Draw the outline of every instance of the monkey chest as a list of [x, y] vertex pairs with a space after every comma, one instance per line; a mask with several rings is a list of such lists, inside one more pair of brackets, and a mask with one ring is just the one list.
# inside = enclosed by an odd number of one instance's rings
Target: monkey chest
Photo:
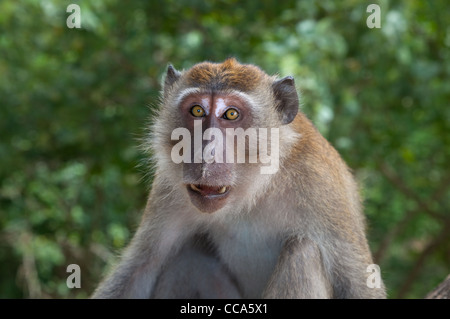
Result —
[[282, 244], [280, 239], [274, 234], [262, 231], [257, 225], [244, 223], [240, 223], [231, 229], [219, 231], [212, 235], [219, 257], [235, 278], [245, 298], [260, 298], [271, 275], [275, 268], [281, 249]]

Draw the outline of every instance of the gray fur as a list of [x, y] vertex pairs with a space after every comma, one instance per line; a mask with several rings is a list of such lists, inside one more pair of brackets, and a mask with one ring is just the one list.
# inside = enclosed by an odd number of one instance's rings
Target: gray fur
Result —
[[[302, 113], [298, 113], [292, 105], [298, 105], [298, 100], [289, 106], [287, 118], [279, 118], [278, 100], [289, 101], [298, 97], [292, 93], [293, 80], [263, 76], [258, 89], [248, 94], [255, 115], [254, 119], [255, 127], [280, 127], [280, 169], [275, 175], [259, 175], [259, 166], [236, 163], [232, 186], [237, 189], [230, 195], [228, 205], [210, 214], [201, 213], [190, 201], [183, 178], [182, 166], [170, 161], [170, 132], [180, 124], [174, 115], [177, 110], [177, 92], [190, 92], [183, 73], [169, 67], [163, 94], [162, 108], [155, 122], [149, 142], [155, 154], [156, 172], [145, 213], [137, 232], [118, 264], [95, 291], [93, 298], [178, 298], [182, 297], [229, 298], [385, 298], [385, 288], [367, 288], [367, 266], [373, 263], [365, 233], [365, 221], [356, 183], [347, 167], [338, 154], [306, 118]], [[271, 91], [275, 87], [279, 91]]]

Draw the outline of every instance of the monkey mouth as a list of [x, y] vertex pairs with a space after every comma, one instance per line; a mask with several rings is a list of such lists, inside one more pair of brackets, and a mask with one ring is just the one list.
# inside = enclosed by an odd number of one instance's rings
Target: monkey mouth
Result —
[[202, 212], [211, 214], [220, 209], [226, 204], [231, 190], [231, 186], [211, 186], [203, 184], [187, 184], [186, 186], [191, 202], [196, 208]]
[[225, 197], [228, 195], [231, 187], [229, 186], [210, 186], [199, 184], [189, 184], [187, 189], [191, 192], [206, 198], [211, 199], [217, 199]]

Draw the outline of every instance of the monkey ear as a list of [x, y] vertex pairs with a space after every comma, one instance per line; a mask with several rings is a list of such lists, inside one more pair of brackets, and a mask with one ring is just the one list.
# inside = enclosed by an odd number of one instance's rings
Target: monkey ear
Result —
[[164, 83], [164, 89], [166, 89], [170, 87], [180, 78], [181, 74], [181, 73], [174, 68], [170, 63], [168, 66], [166, 75]]
[[287, 124], [291, 123], [294, 119], [298, 112], [299, 102], [294, 80], [293, 76], [287, 76], [283, 78], [275, 81], [272, 86], [277, 104], [277, 110], [280, 114], [282, 124]]

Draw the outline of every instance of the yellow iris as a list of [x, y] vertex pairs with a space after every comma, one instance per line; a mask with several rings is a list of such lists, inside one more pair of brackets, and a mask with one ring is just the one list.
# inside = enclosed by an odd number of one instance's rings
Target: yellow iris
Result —
[[203, 117], [205, 114], [205, 112], [203, 108], [200, 105], [196, 105], [191, 108], [191, 114], [196, 117]]
[[227, 110], [225, 114], [225, 118], [229, 120], [234, 120], [238, 118], [239, 116], [239, 112], [235, 109], [231, 108]]

